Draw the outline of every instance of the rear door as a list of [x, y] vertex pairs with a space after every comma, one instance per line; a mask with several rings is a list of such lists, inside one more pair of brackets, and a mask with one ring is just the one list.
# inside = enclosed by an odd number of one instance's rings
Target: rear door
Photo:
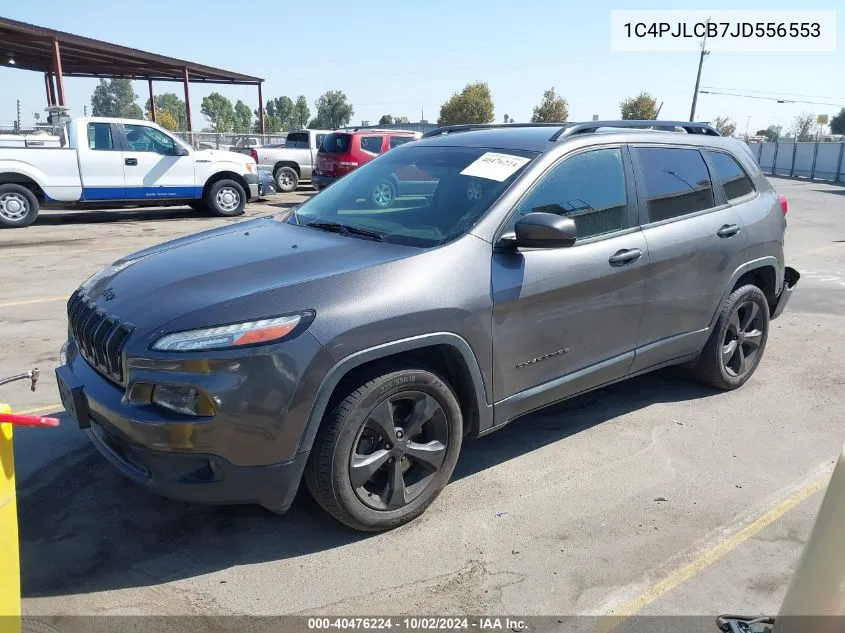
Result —
[[193, 155], [182, 156], [176, 153], [180, 147], [174, 139], [157, 128], [139, 123], [122, 125], [125, 135], [125, 148], [123, 152], [124, 168], [126, 179], [126, 200], [180, 199], [190, 199], [199, 197], [202, 189], [195, 186], [195, 168]]
[[517, 206], [516, 214], [503, 229], [509, 232], [518, 217], [532, 212], [551, 212], [574, 218], [579, 236], [573, 247], [495, 251], [492, 264], [493, 338], [495, 364], [494, 393], [497, 402], [507, 401], [495, 414], [506, 419], [546, 403], [624, 376], [633, 359], [642, 312], [648, 254], [645, 240], [637, 225], [637, 210], [632, 171], [623, 146], [606, 146], [568, 155], [548, 171]]
[[385, 149], [386, 136], [382, 134], [378, 135], [370, 134], [363, 134], [359, 136], [360, 148], [360, 155], [357, 160], [361, 164], [368, 162], [382, 153]]
[[651, 259], [648, 269], [642, 326], [639, 338], [639, 350], [632, 371], [636, 371], [695, 352], [704, 339], [718, 303], [734, 271], [742, 263], [747, 246], [747, 238], [736, 210], [728, 205], [720, 185], [715, 187], [705, 158], [698, 148], [686, 146], [658, 146], [638, 145], [631, 148], [634, 159], [640, 205], [640, 218]]
[[89, 122], [84, 130], [85, 136], [77, 141], [78, 160], [82, 184], [82, 199], [90, 201], [97, 200], [123, 200], [126, 196], [123, 155], [121, 150], [120, 133], [116, 124], [105, 122]]

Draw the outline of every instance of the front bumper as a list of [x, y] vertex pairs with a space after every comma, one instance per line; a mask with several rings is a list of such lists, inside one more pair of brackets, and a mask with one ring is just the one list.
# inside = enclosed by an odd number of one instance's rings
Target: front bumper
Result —
[[770, 319], [775, 319], [782, 314], [791, 297], [792, 293], [800, 278], [800, 273], [791, 267], [785, 267], [784, 284], [780, 294], [776, 300], [774, 308], [771, 313]]
[[[216, 504], [260, 504], [277, 513], [287, 509], [295, 496], [309, 453], [297, 452], [320, 381], [332, 360], [310, 334], [305, 332], [289, 341], [239, 358], [169, 361], [166, 367], [132, 365], [134, 358], [127, 356], [126, 385], [118, 385], [104, 377], [81, 356], [72, 341], [68, 347], [66, 362], [55, 370], [63, 403], [102, 455], [127, 477], [158, 494], [185, 501]], [[195, 388], [214, 402], [210, 415], [194, 416], [176, 413], [147, 401], [138, 401], [132, 387], [154, 384], [177, 385]]]

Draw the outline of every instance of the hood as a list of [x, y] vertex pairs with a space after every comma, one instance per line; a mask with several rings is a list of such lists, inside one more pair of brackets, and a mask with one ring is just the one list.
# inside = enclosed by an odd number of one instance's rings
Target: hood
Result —
[[199, 161], [222, 162], [232, 162], [244, 165], [252, 160], [251, 156], [241, 153], [224, 150], [215, 150], [197, 150], [194, 152], [195, 160]]
[[317, 300], [326, 280], [417, 254], [420, 249], [371, 241], [289, 224], [271, 216], [239, 223], [188, 236], [141, 251], [120, 260], [96, 274], [81, 286], [89, 297], [110, 314], [135, 325], [138, 333], [180, 330], [266, 317], [316, 308], [302, 303]]

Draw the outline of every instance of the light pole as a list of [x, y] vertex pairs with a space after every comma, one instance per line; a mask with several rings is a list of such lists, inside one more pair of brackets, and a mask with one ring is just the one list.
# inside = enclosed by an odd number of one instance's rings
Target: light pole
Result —
[[[694, 122], [698, 94], [703, 63], [704, 59], [710, 53], [706, 50], [707, 30], [701, 44], [701, 50], [695, 86], [690, 115], [690, 122]], [[707, 24], [709, 29], [710, 20], [708, 17]]]
[[749, 114], [747, 117], [747, 122], [745, 132], [745, 141], [748, 142], [748, 132], [750, 120], [751, 116]]

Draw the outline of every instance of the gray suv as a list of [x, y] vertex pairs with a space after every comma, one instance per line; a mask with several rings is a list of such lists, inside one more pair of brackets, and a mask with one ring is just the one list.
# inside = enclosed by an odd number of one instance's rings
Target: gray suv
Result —
[[[346, 525], [371, 532], [398, 526], [421, 514], [449, 481], [464, 441], [487, 434], [540, 407], [661, 367], [683, 364], [716, 389], [736, 389], [750, 378], [763, 356], [771, 320], [781, 314], [800, 275], [784, 264], [785, 200], [775, 192], [744, 145], [703, 124], [660, 121], [609, 121], [563, 125], [456, 126], [441, 128], [378, 157], [292, 210], [184, 237], [123, 258], [86, 281], [68, 301], [69, 337], [57, 375], [63, 403], [94, 445], [123, 474], [164, 496], [209, 503], [258, 503], [280, 514], [290, 506], [302, 479], [320, 506]], [[399, 182], [404, 192], [388, 210], [374, 205], [369, 194], [379, 181]]]

